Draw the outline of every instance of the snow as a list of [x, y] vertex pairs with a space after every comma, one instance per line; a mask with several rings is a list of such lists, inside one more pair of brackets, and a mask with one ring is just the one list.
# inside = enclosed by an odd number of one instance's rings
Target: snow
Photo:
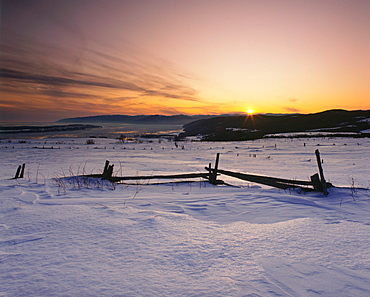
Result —
[[[47, 138], [49, 139], [1, 140], [0, 145], [0, 296], [296, 296], [370, 296], [370, 193], [369, 189], [370, 140], [345, 138], [273, 139], [243, 142], [222, 142], [218, 143], [188, 142], [175, 144], [166, 140], [120, 143], [113, 139], [94, 139], [95, 144], [87, 145], [85, 138]], [[231, 185], [214, 186], [199, 179], [173, 183], [167, 180], [143, 180], [117, 185], [90, 178], [72, 178], [78, 174], [100, 173], [107, 159], [114, 164], [115, 175], [151, 175], [193, 172], [203, 172], [219, 151], [221, 169], [303, 180], [318, 172], [314, 153], [315, 149], [320, 149], [326, 179], [338, 187], [330, 189], [327, 197], [317, 192], [304, 193], [298, 190], [281, 190], [222, 176], [218, 177]], [[13, 179], [17, 166], [26, 163], [25, 179]]]

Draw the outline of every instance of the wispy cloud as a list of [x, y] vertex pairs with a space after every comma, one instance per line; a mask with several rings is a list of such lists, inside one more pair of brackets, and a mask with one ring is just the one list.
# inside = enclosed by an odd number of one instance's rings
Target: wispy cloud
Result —
[[[186, 75], [165, 61], [155, 59], [149, 55], [138, 50], [134, 51], [132, 46], [125, 48], [127, 58], [123, 58], [118, 55], [115, 49], [104, 49], [101, 45], [94, 46], [92, 51], [89, 46], [83, 50], [69, 50], [35, 42], [28, 43], [19, 39], [15, 42], [1, 45], [1, 60], [0, 77], [2, 82], [0, 90], [3, 95], [0, 103], [9, 95], [21, 94], [25, 95], [23, 104], [27, 106], [27, 98], [37, 98], [44, 97], [54, 103], [49, 105], [57, 107], [58, 99], [65, 98], [75, 102], [80, 101], [87, 108], [99, 103], [112, 104], [116, 107], [122, 107], [127, 102], [127, 98], [132, 101], [142, 97], [159, 105], [167, 100], [181, 100], [198, 102], [197, 91], [187, 81]], [[59, 103], [65, 105], [65, 99]]]
[[[137, 92], [142, 96], [151, 96], [172, 98], [186, 100], [197, 101], [196, 96], [196, 90], [188, 86], [169, 76], [169, 74], [164, 75], [160, 72], [166, 73], [167, 69], [156, 68], [157, 73], [148, 74], [140, 69], [137, 65], [123, 61], [114, 68], [110, 64], [100, 62], [88, 64], [84, 64], [90, 61], [84, 61], [80, 68], [87, 68], [87, 72], [79, 72], [67, 70], [62, 66], [58, 69], [53, 65], [49, 65], [43, 61], [33, 62], [22, 60], [22, 57], [14, 57], [14, 59], [3, 59], [3, 65], [9, 65], [0, 69], [0, 76], [10, 84], [19, 81], [30, 84], [57, 86], [60, 87], [77, 87], [81, 88], [88, 87], [94, 87], [132, 91]], [[47, 72], [60, 73], [60, 75], [45, 74], [41, 74], [41, 72]], [[89, 72], [101, 72], [100, 76]], [[25, 71], [17, 70], [22, 67]], [[172, 76], [177, 77], [176, 72]], [[119, 65], [122, 69], [118, 69]]]
[[[143, 91], [143, 89], [131, 83], [123, 82], [112, 82], [110, 78], [110, 82], [101, 78], [88, 80], [85, 75], [85, 79], [68, 78], [66, 77], [51, 76], [36, 74], [13, 70], [5, 68], [0, 68], [0, 77], [11, 80], [18, 80], [26, 83], [56, 86], [76, 86], [83, 87], [88, 86], [108, 88], [119, 88], [129, 90], [139, 91]], [[92, 78], [90, 74], [87, 78]]]
[[294, 112], [295, 113], [300, 111], [301, 110], [291, 107], [283, 107], [284, 109], [285, 110], [289, 112]]

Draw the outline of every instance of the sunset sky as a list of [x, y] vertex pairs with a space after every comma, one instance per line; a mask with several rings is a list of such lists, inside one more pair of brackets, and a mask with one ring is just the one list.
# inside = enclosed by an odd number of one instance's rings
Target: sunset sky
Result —
[[0, 121], [54, 121], [62, 118], [106, 114], [166, 114], [210, 114], [239, 113], [251, 109], [261, 113], [311, 113], [336, 108], [353, 110], [370, 108], [370, 0], [125, 0], [1, 0], [0, 65]]

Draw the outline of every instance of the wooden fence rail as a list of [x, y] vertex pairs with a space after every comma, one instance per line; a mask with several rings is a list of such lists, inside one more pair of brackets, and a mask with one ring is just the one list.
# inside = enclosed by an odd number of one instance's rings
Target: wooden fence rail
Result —
[[[177, 179], [198, 178], [203, 178], [208, 179], [210, 174], [206, 173], [186, 173], [184, 174], [163, 175], [157, 175], [137, 176], [133, 176], [117, 177], [113, 176], [104, 178], [108, 180], [110, 181], [115, 182], [116, 182], [128, 180], [139, 180], [160, 179]], [[86, 175], [84, 176], [91, 177], [102, 177], [102, 175], [97, 175], [91, 174], [93, 175]]]
[[[312, 181], [294, 180], [278, 178], [266, 176], [252, 174], [248, 174], [218, 169], [217, 173], [237, 178], [246, 181], [253, 182], [270, 186], [278, 188], [283, 189], [293, 188], [298, 186], [304, 190], [311, 191], [316, 190]], [[332, 185], [330, 183], [326, 183], [327, 187], [331, 187]], [[307, 186], [312, 186], [312, 188], [308, 188]]]

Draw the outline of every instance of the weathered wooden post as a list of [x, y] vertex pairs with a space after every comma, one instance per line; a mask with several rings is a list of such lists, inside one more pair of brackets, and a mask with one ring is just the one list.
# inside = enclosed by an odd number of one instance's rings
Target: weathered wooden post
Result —
[[22, 166], [20, 164], [18, 168], [17, 167], [16, 175], [15, 173], [14, 179], [17, 179], [19, 176], [21, 169]]
[[102, 176], [102, 179], [110, 179], [112, 176], [113, 170], [113, 166], [115, 165], [109, 165], [107, 170], [106, 171]]
[[209, 174], [208, 178], [210, 182], [211, 179], [212, 173], [212, 169], [211, 165], [212, 167], [211, 163], [209, 163], [208, 170], [207, 168], [206, 166], [206, 170], [207, 169], [209, 173]]
[[112, 177], [114, 164], [110, 165], [109, 166], [107, 172], [107, 179], [110, 179]]
[[107, 160], [105, 164], [104, 171], [102, 175], [102, 179], [109, 179], [111, 178], [113, 173], [113, 169], [114, 165], [109, 165], [109, 161]]
[[20, 174], [20, 176], [18, 177], [23, 178], [24, 178], [25, 162], [24, 164], [23, 162]]
[[217, 174], [219, 161], [219, 157], [220, 153], [217, 153], [216, 157], [215, 166], [213, 170], [211, 170], [211, 167], [210, 165], [210, 171], [211, 171], [210, 174], [209, 182], [212, 184], [216, 185], [217, 183]]
[[314, 189], [314, 190], [319, 191], [323, 191], [322, 186], [319, 175], [316, 173], [310, 177], [312, 185], [313, 185]]
[[321, 181], [323, 194], [326, 196], [329, 194], [327, 190], [326, 182], [324, 176], [322, 165], [320, 154], [319, 150], [317, 148], [315, 151], [319, 172]]
[[101, 175], [104, 175], [108, 169], [109, 163], [108, 159], [107, 161], [106, 159], [105, 165], [103, 170], [103, 174]]

